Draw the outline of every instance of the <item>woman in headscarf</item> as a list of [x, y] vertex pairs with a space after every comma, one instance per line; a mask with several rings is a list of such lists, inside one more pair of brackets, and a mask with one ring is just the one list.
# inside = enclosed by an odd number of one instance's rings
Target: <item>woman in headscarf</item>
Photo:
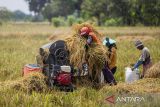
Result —
[[108, 62], [108, 66], [112, 73], [115, 74], [115, 73], [117, 69], [116, 63], [117, 59], [117, 55], [116, 50], [117, 50], [116, 41], [110, 38], [106, 38], [103, 42], [103, 46], [104, 44], [108, 49], [109, 54], [108, 55], [109, 61]]

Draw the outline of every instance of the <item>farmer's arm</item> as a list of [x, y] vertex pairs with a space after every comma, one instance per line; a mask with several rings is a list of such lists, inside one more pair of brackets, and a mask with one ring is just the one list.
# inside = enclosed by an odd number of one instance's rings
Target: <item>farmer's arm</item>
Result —
[[146, 53], [147, 52], [143, 51], [139, 59], [135, 65], [134, 65], [133, 69], [137, 68], [141, 65], [142, 65], [145, 60], [146, 54]]
[[139, 60], [138, 60], [136, 64], [134, 65], [133, 69], [134, 69], [138, 68], [142, 63], [143, 65], [143, 61]]
[[116, 55], [116, 49], [114, 48], [112, 48], [110, 54], [109, 59], [110, 61], [108, 63], [109, 65], [112, 64], [113, 59]]

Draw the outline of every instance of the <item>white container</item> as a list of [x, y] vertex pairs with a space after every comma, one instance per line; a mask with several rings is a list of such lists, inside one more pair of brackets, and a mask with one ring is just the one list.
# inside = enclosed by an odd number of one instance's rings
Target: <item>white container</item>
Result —
[[61, 69], [62, 71], [70, 73], [71, 71], [71, 67], [69, 66], [61, 66]]
[[139, 73], [139, 70], [137, 69], [136, 68], [133, 72], [130, 67], [126, 67], [125, 70], [125, 82], [127, 83], [131, 83], [137, 80], [139, 80], [139, 75], [140, 77]]

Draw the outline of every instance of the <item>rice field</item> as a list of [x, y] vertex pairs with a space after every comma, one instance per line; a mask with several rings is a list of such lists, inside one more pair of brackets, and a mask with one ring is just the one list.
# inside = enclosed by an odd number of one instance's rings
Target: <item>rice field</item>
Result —
[[[15, 81], [22, 76], [22, 67], [26, 64], [31, 63], [35, 63], [35, 56], [37, 55], [39, 47], [46, 43], [72, 35], [73, 31], [71, 27], [66, 27], [54, 28], [53, 26], [45, 24], [7, 24], [0, 27], [0, 88], [0, 105], [3, 107], [32, 107], [36, 106], [41, 107], [51, 107], [55, 106], [74, 107], [90, 107], [88, 106], [98, 107], [103, 106], [101, 107], [116, 106], [116, 107], [123, 106], [139, 106], [139, 107], [143, 106], [148, 107], [152, 106], [159, 107], [160, 103], [158, 102], [160, 99], [159, 95], [160, 91], [160, 79], [145, 79], [138, 82], [132, 85], [128, 85], [124, 83], [124, 75], [125, 67], [129, 66], [134, 63], [135, 63], [138, 58], [140, 53], [134, 46], [133, 40], [137, 39], [141, 39], [144, 43], [150, 50], [153, 63], [157, 63], [160, 59], [160, 27], [97, 27], [98, 31], [104, 35], [103, 39], [106, 35], [117, 40], [117, 48], [118, 46], [117, 55], [117, 65], [118, 69], [115, 75], [116, 80], [118, 81], [118, 85], [113, 87], [106, 85], [101, 89], [99, 90], [92, 89], [91, 87], [78, 87], [78, 89], [72, 93], [68, 93], [56, 91], [55, 90], [42, 92], [33, 91], [31, 94], [22, 90], [17, 90], [13, 88], [6, 88], [10, 86], [4, 86], [4, 84], [10, 82], [11, 84]], [[144, 97], [145, 102], [139, 104], [135, 103], [117, 103], [114, 105], [107, 102], [105, 100], [106, 97], [112, 95], [126, 95], [131, 96], [137, 94]]]

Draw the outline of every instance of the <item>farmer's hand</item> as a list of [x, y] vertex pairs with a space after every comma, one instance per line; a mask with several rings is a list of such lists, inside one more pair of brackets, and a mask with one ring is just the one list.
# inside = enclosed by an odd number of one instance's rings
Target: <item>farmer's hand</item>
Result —
[[140, 78], [141, 80], [144, 76], [142, 73], [140, 76]]
[[133, 67], [131, 69], [133, 72], [135, 68]]
[[133, 63], [131, 63], [130, 66], [132, 67], [136, 64]]
[[84, 47], [87, 52], [89, 48], [88, 44], [87, 43]]

